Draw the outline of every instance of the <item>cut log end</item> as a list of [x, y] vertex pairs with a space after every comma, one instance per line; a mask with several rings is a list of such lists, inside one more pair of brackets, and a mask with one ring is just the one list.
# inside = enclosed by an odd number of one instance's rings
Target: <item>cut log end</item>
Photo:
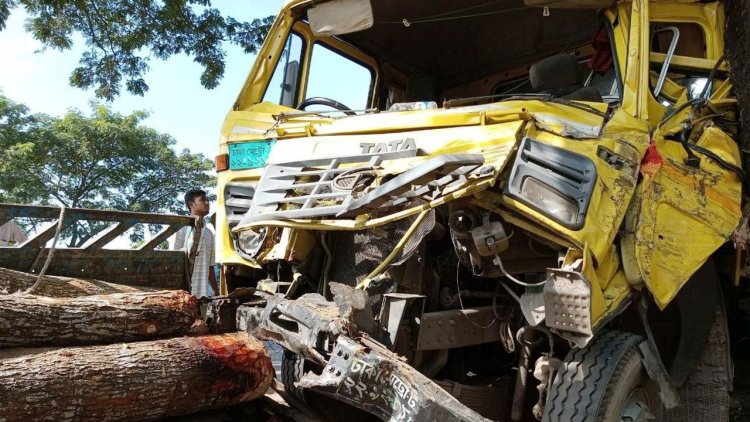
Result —
[[0, 360], [0, 379], [8, 380], [0, 384], [0, 403], [5, 403], [2, 416], [10, 420], [47, 420], [51, 421], [72, 420], [151, 420], [228, 406], [261, 397], [268, 390], [274, 375], [272, 364], [262, 342], [244, 333], [234, 333], [202, 337], [186, 337], [135, 343], [57, 349]]

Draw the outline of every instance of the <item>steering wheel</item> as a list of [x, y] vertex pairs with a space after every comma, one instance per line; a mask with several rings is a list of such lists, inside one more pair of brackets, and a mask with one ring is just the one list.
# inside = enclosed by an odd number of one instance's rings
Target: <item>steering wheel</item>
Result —
[[305, 110], [308, 106], [315, 105], [322, 105], [330, 107], [341, 111], [350, 116], [356, 115], [357, 114], [345, 105], [332, 99], [324, 97], [311, 97], [302, 101], [297, 108], [301, 110]]

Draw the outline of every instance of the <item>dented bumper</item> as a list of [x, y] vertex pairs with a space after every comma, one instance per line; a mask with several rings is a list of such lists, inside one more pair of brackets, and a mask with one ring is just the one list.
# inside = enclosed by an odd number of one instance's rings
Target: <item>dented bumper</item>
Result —
[[347, 334], [357, 310], [342, 308], [318, 295], [306, 295], [296, 300], [290, 300], [277, 297], [268, 297], [266, 307], [240, 306], [237, 313], [238, 328], [252, 333], [260, 338], [273, 341], [323, 367], [320, 376], [311, 371], [304, 375], [296, 385], [332, 397], [387, 420], [412, 421], [484, 421], [488, 420], [463, 404], [433, 381], [405, 362], [404, 358], [389, 350], [383, 345], [365, 334], [361, 334], [354, 338]]

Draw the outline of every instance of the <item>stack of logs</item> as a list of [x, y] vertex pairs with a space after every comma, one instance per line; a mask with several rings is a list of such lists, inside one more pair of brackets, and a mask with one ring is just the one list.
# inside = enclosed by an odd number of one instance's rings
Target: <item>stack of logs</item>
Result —
[[36, 276], [0, 268], [0, 421], [131, 420], [151, 420], [228, 406], [263, 396], [273, 379], [272, 363], [261, 342], [244, 333], [210, 334], [200, 315], [196, 298], [183, 291], [159, 291], [129, 287], [104, 282], [48, 276], [32, 293], [24, 293], [36, 280]]

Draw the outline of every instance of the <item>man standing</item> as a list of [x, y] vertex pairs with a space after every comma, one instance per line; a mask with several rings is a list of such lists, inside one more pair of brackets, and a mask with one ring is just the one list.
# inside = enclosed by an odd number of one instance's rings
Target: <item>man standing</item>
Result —
[[[210, 296], [219, 294], [219, 288], [213, 268], [215, 262], [214, 251], [214, 236], [212, 232], [206, 225], [205, 217], [209, 214], [209, 201], [205, 191], [196, 189], [187, 192], [184, 197], [185, 203], [189, 210], [191, 215], [196, 218], [195, 227], [187, 227], [179, 232], [175, 240], [174, 249], [184, 249], [188, 254], [195, 253], [191, 277], [191, 294], [197, 297]], [[193, 243], [197, 239], [197, 244]]]

